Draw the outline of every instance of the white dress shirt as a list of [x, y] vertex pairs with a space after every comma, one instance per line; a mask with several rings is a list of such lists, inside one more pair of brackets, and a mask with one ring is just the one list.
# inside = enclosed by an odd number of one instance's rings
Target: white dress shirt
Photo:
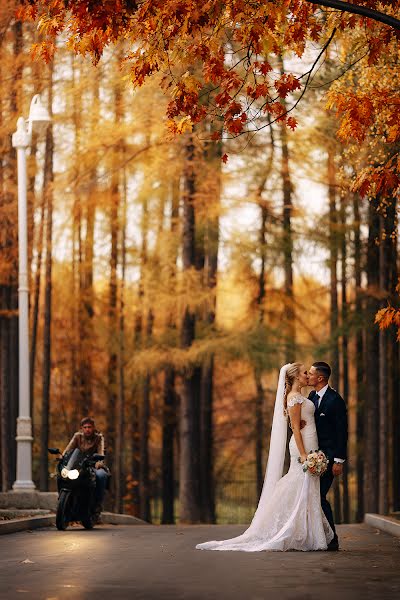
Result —
[[[318, 404], [318, 408], [319, 408], [323, 397], [327, 390], [329, 386], [329, 384], [328, 384], [322, 388], [318, 391], [315, 393], [317, 393], [319, 397]], [[340, 463], [344, 463], [345, 461], [344, 459], [336, 458], [334, 458], [334, 462]]]
[[329, 386], [329, 384], [327, 384], [327, 385], [317, 392], [317, 393], [319, 397], [318, 404], [318, 409], [319, 407], [322, 399]]

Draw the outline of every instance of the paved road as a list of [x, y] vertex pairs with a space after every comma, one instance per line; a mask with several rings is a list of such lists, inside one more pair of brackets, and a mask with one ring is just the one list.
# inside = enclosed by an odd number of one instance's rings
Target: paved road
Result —
[[362, 525], [338, 527], [343, 549], [338, 553], [319, 552], [311, 553], [256, 553], [195, 551], [194, 544], [201, 541], [231, 537], [244, 530], [239, 526], [130, 526], [103, 526], [89, 532], [76, 527], [64, 532], [51, 529], [5, 535], [0, 537], [0, 600], [24, 599], [35, 600], [177, 600], [181, 599], [200, 600], [301, 600], [375, 600], [400, 599], [400, 540]]

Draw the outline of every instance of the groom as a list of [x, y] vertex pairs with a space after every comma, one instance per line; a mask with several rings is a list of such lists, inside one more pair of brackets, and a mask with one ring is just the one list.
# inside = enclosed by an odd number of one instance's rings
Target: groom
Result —
[[309, 394], [309, 398], [316, 406], [315, 417], [319, 446], [329, 460], [328, 469], [320, 479], [321, 505], [327, 519], [334, 533], [334, 537], [328, 546], [328, 550], [339, 550], [338, 538], [335, 529], [332, 511], [331, 507], [326, 497], [335, 476], [341, 476], [343, 469], [343, 464], [347, 457], [347, 440], [348, 434], [347, 411], [343, 398], [333, 389], [329, 386], [328, 382], [331, 375], [331, 368], [326, 362], [314, 362], [308, 373], [308, 383], [315, 389]]

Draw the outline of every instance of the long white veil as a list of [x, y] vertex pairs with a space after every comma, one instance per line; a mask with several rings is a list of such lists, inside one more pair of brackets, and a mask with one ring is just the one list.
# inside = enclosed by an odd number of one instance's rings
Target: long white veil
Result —
[[227, 540], [208, 542], [196, 545], [197, 549], [216, 549], [221, 550], [226, 549], [230, 550], [235, 549], [251, 550], [253, 541], [258, 539], [263, 528], [263, 522], [268, 511], [268, 506], [276, 485], [283, 475], [283, 469], [285, 456], [287, 435], [287, 422], [284, 412], [284, 403], [285, 381], [286, 372], [290, 364], [286, 364], [280, 370], [271, 431], [270, 445], [265, 477], [262, 491], [257, 508], [251, 523], [247, 530], [238, 537]]
[[286, 372], [291, 363], [288, 363], [280, 369], [271, 431], [269, 451], [265, 477], [262, 491], [257, 508], [250, 526], [247, 531], [250, 532], [254, 527], [258, 527], [260, 517], [265, 514], [265, 510], [271, 497], [277, 483], [282, 477], [286, 450], [287, 434], [287, 420], [284, 413], [284, 404], [285, 382]]

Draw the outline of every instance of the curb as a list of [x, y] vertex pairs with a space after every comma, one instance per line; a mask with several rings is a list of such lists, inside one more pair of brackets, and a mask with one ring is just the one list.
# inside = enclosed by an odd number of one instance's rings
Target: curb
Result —
[[46, 516], [37, 516], [20, 519], [11, 519], [0, 523], [0, 535], [5, 534], [34, 529], [42, 527], [49, 527], [55, 524], [55, 515], [50, 515]]
[[[8, 534], [45, 527], [50, 527], [55, 525], [56, 521], [56, 517], [53, 513], [53, 515], [26, 517], [28, 518], [12, 519], [0, 522], [0, 535], [4, 534]], [[111, 513], [105, 512], [101, 514], [102, 524], [123, 525], [148, 525], [149, 523], [130, 515]]]
[[34, 490], [35, 491], [14, 492], [16, 491], [0, 492], [0, 509], [27, 509], [29, 510], [33, 508], [40, 509], [45, 509], [55, 511], [57, 507], [57, 500], [58, 496], [57, 492], [41, 492]]
[[400, 537], [400, 521], [394, 518], [393, 518], [372, 513], [366, 513], [364, 517], [364, 522], [365, 524], [397, 537]]
[[149, 523], [131, 515], [114, 513], [108, 512], [101, 512], [101, 519], [103, 524], [122, 525], [149, 525]]

